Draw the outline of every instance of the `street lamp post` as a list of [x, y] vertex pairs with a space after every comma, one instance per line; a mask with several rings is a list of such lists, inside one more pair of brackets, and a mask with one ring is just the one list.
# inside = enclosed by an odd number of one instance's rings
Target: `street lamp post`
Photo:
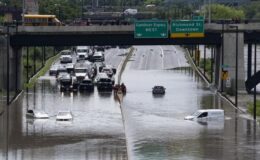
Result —
[[208, 23], [211, 23], [211, 0], [209, 0], [209, 14]]
[[230, 26], [230, 28], [235, 28], [236, 30], [236, 53], [235, 64], [236, 62], [235, 67], [236, 65], [235, 72], [235, 106], [238, 107], [238, 26]]
[[83, 12], [84, 6], [84, 0], [81, 0], [81, 19], [83, 19], [84, 11]]
[[25, 0], [23, 0], [22, 3], [22, 25], [24, 25], [24, 21], [25, 9]]
[[[224, 69], [223, 71], [224, 63], [224, 21], [222, 21], [222, 48], [221, 46], [222, 52], [221, 61], [222, 65], [221, 69], [222, 73], [220, 74], [223, 74]], [[222, 77], [221, 79], [221, 91], [222, 93], [224, 89], [222, 88], [224, 88], [223, 79]]]
[[60, 15], [61, 17], [60, 12], [60, 4], [54, 4], [55, 8], [57, 7], [58, 9], [58, 19], [61, 20], [61, 19]]

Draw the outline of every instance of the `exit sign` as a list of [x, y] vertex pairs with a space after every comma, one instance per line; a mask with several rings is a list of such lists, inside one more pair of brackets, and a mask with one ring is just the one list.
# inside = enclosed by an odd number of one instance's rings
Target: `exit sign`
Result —
[[172, 20], [171, 25], [171, 38], [197, 38], [204, 37], [204, 20]]
[[135, 32], [134, 34], [135, 38], [168, 38], [168, 21], [136, 21], [135, 24]]

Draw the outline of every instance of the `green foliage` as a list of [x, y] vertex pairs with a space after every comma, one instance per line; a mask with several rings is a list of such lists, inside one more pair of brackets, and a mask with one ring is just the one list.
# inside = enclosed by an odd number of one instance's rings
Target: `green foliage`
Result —
[[[34, 73], [34, 57], [35, 59], [35, 68], [36, 72], [40, 70], [43, 66], [43, 61], [42, 48], [40, 47], [29, 47], [29, 54], [28, 61], [28, 65], [31, 66], [28, 71], [29, 78], [35, 75], [37, 73]], [[45, 58], [48, 59], [55, 54], [53, 52], [53, 47], [45, 47], [46, 51]], [[23, 65], [24, 67], [27, 66], [27, 54], [25, 49], [23, 52]], [[25, 67], [23, 70], [23, 76], [24, 80], [23, 80], [26, 84], [27, 78], [27, 70]], [[35, 51], [35, 56], [34, 54]]]
[[0, 5], [2, 5], [14, 7], [22, 7], [22, 1], [20, 0], [0, 0]]
[[43, 0], [39, 1], [39, 13], [42, 14], [52, 14], [57, 15], [58, 18], [63, 21], [65, 20], [69, 20], [74, 19], [81, 16], [81, 5], [82, 5], [81, 1], [77, 0]]
[[[248, 104], [248, 112], [253, 115], [254, 113], [254, 107], [252, 102], [251, 102], [249, 103]], [[260, 100], [257, 100], [256, 103], [256, 115], [259, 116], [260, 116]]]
[[158, 5], [159, 4], [163, 1], [161, 0], [144, 0], [144, 3], [145, 5], [152, 4]]
[[4, 17], [2, 16], [0, 16], [0, 23], [4, 22]]
[[207, 6], [206, 7], [206, 11], [208, 14], [209, 8], [210, 7], [211, 7], [211, 16], [213, 20], [224, 19], [243, 19], [245, 18], [245, 14], [243, 10], [241, 9], [231, 7], [223, 5], [218, 4], [214, 4], [210, 6]]
[[260, 11], [259, 13], [260, 7], [260, 2], [252, 2], [247, 5], [243, 7], [244, 13], [245, 11], [246, 19], [260, 19]]
[[32, 88], [37, 81], [39, 77], [44, 75], [50, 68], [51, 66], [57, 59], [60, 55], [61, 54], [57, 54], [57, 55], [47, 60], [45, 64], [41, 70], [32, 78], [28, 84], [25, 84], [25, 87]]
[[191, 19], [191, 15], [193, 8], [189, 6], [184, 6], [180, 7], [179, 5], [168, 5], [170, 6], [166, 6], [162, 8], [159, 8], [158, 11], [159, 17], [163, 19]]
[[[211, 64], [212, 60], [211, 62], [211, 58], [206, 58], [205, 63], [206, 61], [205, 66], [205, 72], [206, 72], [208, 79], [210, 77], [211, 73], [212, 71], [213, 73], [213, 68], [211, 68], [212, 65]], [[204, 59], [202, 59], [204, 58], [200, 59], [200, 67], [199, 65], [200, 68], [204, 68]]]

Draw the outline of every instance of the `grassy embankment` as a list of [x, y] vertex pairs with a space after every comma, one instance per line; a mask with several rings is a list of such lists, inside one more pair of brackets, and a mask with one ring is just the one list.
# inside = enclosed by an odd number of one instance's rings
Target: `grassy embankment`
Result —
[[[57, 54], [57, 55], [50, 58], [46, 61], [44, 66], [39, 70], [40, 71], [36, 73], [30, 80], [28, 84], [26, 83], [25, 82], [25, 87], [32, 88], [37, 81], [39, 77], [44, 75], [49, 70], [51, 66], [56, 60], [59, 56], [59, 54]], [[40, 65], [42, 64], [37, 64]]]
[[[54, 51], [52, 47], [46, 47], [45, 57], [46, 61], [43, 61], [44, 57], [42, 48], [40, 47], [33, 48], [35, 47], [30, 47], [29, 49], [29, 53], [27, 56], [27, 51], [25, 48], [23, 51], [23, 65], [24, 67], [23, 72], [23, 76], [24, 88], [29, 87], [29, 88], [33, 87], [38, 78], [46, 73], [49, 69], [52, 64], [58, 57], [57, 55], [55, 56], [53, 55], [55, 55]], [[27, 83], [27, 75], [28, 75], [29, 81], [28, 85]], [[27, 69], [28, 66], [29, 67], [28, 70]], [[28, 58], [28, 62], [27, 61]]]
[[[252, 115], [253, 115], [254, 109], [253, 103], [251, 102], [249, 102], [248, 105], [248, 112]], [[259, 116], [260, 116], [260, 100], [257, 100], [256, 103], [256, 115]]]
[[[209, 58], [207, 58], [205, 62], [206, 62], [205, 67], [205, 75], [207, 78], [207, 79], [211, 81], [211, 76], [210, 76], [213, 69], [212, 67], [211, 69], [211, 59]], [[200, 59], [200, 63], [199, 67], [203, 70], [204, 66], [204, 59]]]

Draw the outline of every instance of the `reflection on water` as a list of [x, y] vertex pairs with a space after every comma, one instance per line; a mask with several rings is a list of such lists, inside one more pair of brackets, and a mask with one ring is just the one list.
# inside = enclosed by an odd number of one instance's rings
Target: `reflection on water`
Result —
[[[255, 123], [244, 118], [233, 107], [209, 90], [206, 84], [202, 82], [200, 78], [190, 69], [173, 71], [163, 71], [157, 70], [151, 71], [129, 70], [124, 75], [123, 79], [128, 87], [129, 92], [125, 97], [122, 109], [125, 119], [126, 134], [128, 141], [129, 154], [131, 159], [139, 160], [177, 159], [260, 159], [260, 133], [259, 126], [255, 127]], [[184, 117], [199, 109], [209, 109], [211, 108], [219, 108], [224, 109], [226, 119], [222, 121], [201, 122], [184, 120]], [[158, 84], [158, 82], [166, 87], [166, 94], [162, 97], [156, 97], [152, 96], [151, 88], [154, 84]], [[137, 81], [135, 77], [136, 74], [140, 75]]]

